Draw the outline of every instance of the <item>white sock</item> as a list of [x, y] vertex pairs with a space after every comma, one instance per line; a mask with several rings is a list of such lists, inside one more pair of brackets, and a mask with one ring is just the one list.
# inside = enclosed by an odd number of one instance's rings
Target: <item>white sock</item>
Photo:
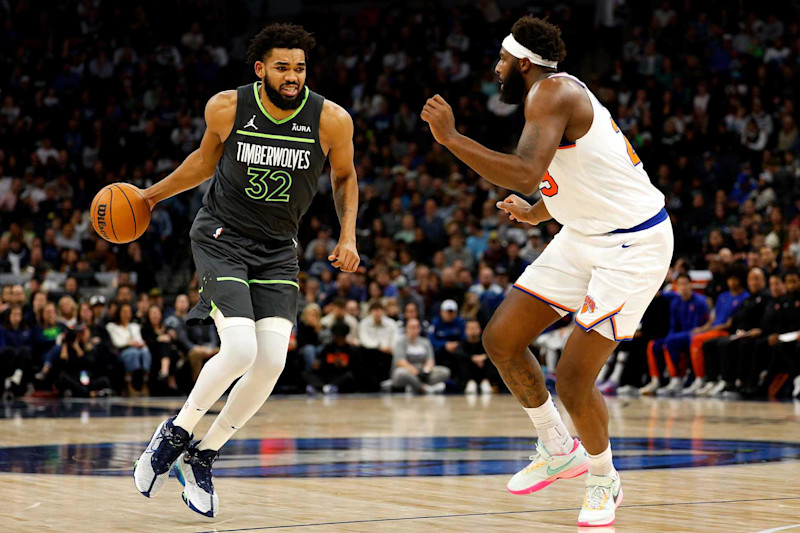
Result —
[[589, 474], [599, 476], [611, 476], [614, 472], [613, 460], [610, 442], [608, 446], [602, 453], [596, 455], [588, 454], [589, 464]]
[[209, 449], [218, 450], [226, 443], [239, 428], [234, 425], [226, 413], [220, 413], [213, 423], [207, 434], [197, 446], [199, 450], [205, 450]]
[[698, 382], [697, 387], [699, 388], [705, 385], [706, 382], [704, 377], [699, 377], [694, 380]]
[[682, 378], [678, 377], [671, 377], [670, 380], [669, 385], [673, 387], [680, 385], [682, 381]]
[[558, 412], [550, 394], [548, 394], [548, 398], [542, 406], [531, 408], [524, 408], [536, 428], [539, 437], [548, 453], [555, 455], [563, 455], [568, 454], [573, 451], [574, 446], [574, 442], [562, 420]]
[[626, 361], [628, 356], [628, 352], [622, 352], [622, 351], [617, 354], [616, 364], [612, 373], [608, 380], [618, 385], [620, 382], [625, 366]]
[[191, 394], [174, 421], [173, 424], [184, 429], [191, 435], [193, 432], [194, 428], [209, 408], [197, 406], [193, 401]]

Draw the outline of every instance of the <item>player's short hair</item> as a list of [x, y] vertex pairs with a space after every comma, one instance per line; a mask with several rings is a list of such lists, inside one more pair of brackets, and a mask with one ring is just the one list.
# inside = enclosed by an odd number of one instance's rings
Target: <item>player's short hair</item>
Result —
[[566, 56], [566, 48], [561, 36], [561, 29], [543, 19], [538, 18], [531, 15], [527, 15], [520, 18], [512, 27], [512, 34], [515, 40], [525, 47], [547, 60], [559, 62], [563, 61]]
[[302, 27], [298, 25], [286, 23], [275, 23], [266, 26], [250, 41], [247, 52], [247, 60], [250, 65], [258, 61], [262, 61], [272, 48], [303, 49], [306, 55], [315, 47], [316, 42], [313, 36]]

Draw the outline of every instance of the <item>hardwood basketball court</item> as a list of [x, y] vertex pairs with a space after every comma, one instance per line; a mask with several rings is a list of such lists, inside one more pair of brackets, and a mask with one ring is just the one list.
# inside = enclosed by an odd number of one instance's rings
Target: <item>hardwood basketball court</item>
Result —
[[[409, 397], [399, 395], [330, 398], [274, 397], [224, 449], [214, 468], [222, 512], [217, 519], [205, 519], [191, 512], [180, 499], [180, 485], [173, 477], [158, 498], [146, 499], [135, 490], [130, 469], [158, 423], [180, 407], [182, 401], [160, 399], [18, 403], [4, 406], [0, 420], [0, 532], [62, 531], [221, 531], [309, 530], [314, 531], [574, 531], [585, 479], [562, 480], [535, 494], [515, 497], [504, 489], [509, 476], [525, 465], [532, 450], [533, 427], [512, 397]], [[613, 398], [609, 400], [612, 443], [625, 494], [614, 528], [579, 528], [586, 531], [800, 531], [800, 403], [723, 402], [718, 400], [636, 399]], [[214, 418], [207, 416], [198, 428], [201, 436]]]

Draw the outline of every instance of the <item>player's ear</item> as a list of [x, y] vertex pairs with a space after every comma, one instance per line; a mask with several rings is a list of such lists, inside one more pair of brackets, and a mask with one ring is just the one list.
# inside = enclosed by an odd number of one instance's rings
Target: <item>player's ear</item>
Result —
[[532, 64], [529, 59], [525, 58], [520, 58], [519, 61], [518, 65], [519, 69], [522, 74], [526, 74], [530, 69]]
[[254, 65], [254, 69], [256, 74], [259, 78], [264, 78], [266, 74], [266, 65], [261, 61], [256, 61]]

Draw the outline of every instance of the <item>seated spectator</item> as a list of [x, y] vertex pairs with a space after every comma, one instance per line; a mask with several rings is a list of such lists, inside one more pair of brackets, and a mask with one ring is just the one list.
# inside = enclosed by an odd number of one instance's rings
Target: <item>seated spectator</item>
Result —
[[[149, 395], [148, 384], [152, 356], [141, 334], [141, 325], [132, 322], [133, 312], [131, 304], [124, 303], [119, 306], [118, 312], [106, 326], [113, 346], [117, 351], [117, 355], [124, 365], [125, 369], [125, 379], [128, 396]], [[133, 373], [137, 373], [137, 384], [133, 382]]]
[[307, 305], [303, 310], [300, 319], [297, 324], [296, 331], [296, 336], [297, 348], [303, 357], [305, 370], [310, 370], [318, 358], [318, 355], [323, 347], [320, 337], [322, 331], [321, 312], [319, 305], [313, 303]]
[[420, 336], [421, 328], [419, 320], [411, 318], [406, 325], [405, 336], [401, 337], [395, 345], [394, 356], [394, 368], [391, 379], [391, 387], [399, 389], [404, 389], [418, 394], [423, 393], [443, 393], [446, 387], [445, 381], [449, 378], [451, 373], [449, 368], [436, 365], [433, 348], [429, 340]]
[[348, 328], [347, 339], [349, 344], [355, 346], [359, 346], [359, 323], [358, 318], [351, 313], [347, 313], [347, 305], [350, 303], [342, 298], [335, 298], [331, 305], [331, 311], [320, 320], [321, 326], [328, 332], [322, 336], [322, 342], [326, 343], [324, 338], [327, 334], [329, 340], [334, 323], [344, 323]]
[[311, 368], [303, 372], [303, 376], [307, 383], [306, 391], [310, 394], [320, 391], [327, 395], [354, 390], [356, 379], [351, 368], [351, 364], [355, 348], [347, 342], [347, 325], [338, 322], [332, 329], [333, 341], [323, 347]]
[[449, 299], [442, 302], [440, 309], [440, 316], [434, 319], [432, 325], [431, 341], [434, 349], [436, 359], [442, 364], [447, 365], [453, 365], [455, 361], [454, 358], [460, 343], [464, 337], [465, 323], [463, 319], [458, 316], [458, 305], [454, 300]]
[[[706, 378], [698, 377], [692, 385], [684, 390], [683, 395], [691, 395], [697, 393], [701, 395], [713, 393], [718, 396], [728, 393], [728, 395], [738, 394], [736, 383], [740, 363], [737, 344], [756, 333], [756, 329], [761, 325], [761, 321], [764, 315], [766, 306], [771, 299], [769, 292], [764, 290], [766, 285], [763, 270], [758, 267], [753, 267], [748, 271], [747, 282], [749, 297], [743, 301], [733, 313], [731, 319], [731, 324], [729, 330], [734, 334], [710, 340], [703, 344], [702, 349]], [[704, 390], [706, 379], [715, 383]], [[725, 383], [721, 386], [717, 384], [719, 377]]]
[[57, 375], [55, 382], [55, 386], [59, 394], [67, 397], [71, 396], [85, 398], [111, 395], [113, 392], [110, 387], [110, 382], [107, 376], [97, 373], [93, 354], [94, 346], [91, 340], [91, 332], [85, 325], [81, 324], [74, 328], [68, 329], [60, 348], [60, 353], [52, 372]]
[[394, 320], [386, 316], [384, 307], [380, 300], [374, 300], [369, 307], [369, 313], [359, 324], [359, 341], [361, 347], [358, 360], [353, 370], [356, 375], [359, 385], [359, 390], [366, 391], [377, 391], [384, 380], [388, 379], [393, 359], [393, 351], [399, 335], [397, 326]]
[[[691, 280], [688, 274], [681, 273], [676, 279], [676, 297], [673, 297], [670, 306], [669, 332], [666, 337], [652, 340], [647, 344], [647, 355], [650, 375], [651, 379], [650, 383], [641, 389], [641, 393], [645, 395], [657, 393], [658, 390], [662, 390], [661, 394], [677, 394], [682, 388], [682, 379], [680, 375], [681, 363], [681, 356], [689, 350], [692, 332], [703, 324], [707, 322], [709, 314], [709, 308], [705, 297], [693, 292]], [[665, 388], [659, 389], [662, 370], [660, 364], [663, 359], [670, 376], [670, 382]]]
[[43, 308], [41, 317], [41, 321], [34, 330], [34, 357], [37, 362], [41, 360], [43, 366], [40, 372], [35, 375], [36, 379], [43, 384], [49, 384], [48, 374], [50, 369], [60, 354], [60, 347], [63, 331], [67, 329], [65, 325], [57, 320], [56, 306], [51, 302], [47, 302]]
[[77, 324], [77, 305], [75, 301], [72, 297], [67, 295], [68, 296], [63, 296], [59, 299], [57, 308], [58, 312], [58, 320], [66, 326], [71, 328]]
[[32, 355], [33, 345], [33, 335], [28, 325], [23, 319], [23, 311], [21, 305], [15, 304], [10, 307], [6, 320], [0, 329], [0, 379], [2, 380], [4, 397], [9, 396], [21, 396], [26, 392], [27, 384], [31, 382], [33, 363]]
[[456, 355], [458, 366], [460, 384], [465, 382], [464, 393], [469, 394], [476, 394], [479, 386], [482, 394], [492, 394], [493, 390], [492, 382], [498, 382], [499, 376], [491, 361], [489, 360], [482, 343], [481, 338], [482, 329], [480, 323], [476, 320], [468, 320], [465, 326], [465, 338], [460, 343]]
[[147, 311], [146, 320], [141, 328], [141, 334], [153, 358], [159, 365], [159, 370], [154, 384], [158, 395], [175, 395], [180, 393], [177, 387], [176, 374], [180, 358], [173, 339], [164, 323], [162, 310], [156, 305], [150, 305]]
[[189, 297], [185, 294], [181, 294], [176, 297], [174, 305], [174, 314], [165, 320], [165, 324], [179, 352], [188, 358], [192, 371], [191, 384], [196, 381], [205, 362], [216, 354], [219, 350], [219, 339], [215, 327], [199, 324], [190, 328], [184, 323], [189, 311]]
[[764, 329], [765, 336], [756, 342], [755, 350], [749, 353], [742, 351], [740, 356], [753, 358], [748, 372], [758, 376], [757, 385], [749, 392], [748, 397], [764, 398], [766, 397], [775, 398], [797, 367], [797, 361], [789, 359], [795, 354], [794, 348], [798, 339], [797, 332], [800, 322], [800, 274], [796, 269], [785, 273], [783, 278], [786, 294], [779, 300], [778, 307], [770, 317], [765, 316], [764, 325], [770, 320], [770, 329]]
[[369, 311], [369, 315], [360, 322], [358, 327], [360, 347], [369, 350], [376, 350], [391, 355], [396, 344], [397, 330], [396, 322], [392, 319], [385, 316], [384, 306], [379, 300], [375, 300], [370, 304]]

